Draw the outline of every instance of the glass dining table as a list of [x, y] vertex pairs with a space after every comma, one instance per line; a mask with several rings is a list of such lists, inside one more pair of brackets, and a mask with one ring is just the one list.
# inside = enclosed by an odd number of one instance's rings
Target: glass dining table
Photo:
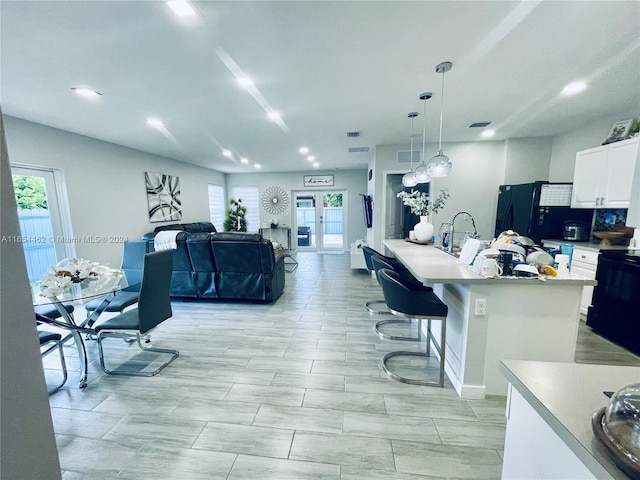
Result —
[[[32, 302], [34, 306], [49, 305], [54, 306], [61, 316], [56, 319], [39, 316], [38, 320], [51, 326], [67, 330], [69, 334], [64, 341], [71, 337], [74, 341], [78, 352], [80, 367], [79, 389], [87, 386], [88, 359], [83, 335], [90, 335], [94, 333], [91, 327], [115, 297], [118, 292], [129, 286], [123, 271], [102, 267], [98, 272], [94, 272], [82, 280], [76, 278], [74, 282], [67, 281], [52, 287], [50, 282], [44, 279], [39, 280], [31, 283]], [[98, 297], [104, 297], [96, 309], [87, 313], [86, 317], [80, 322], [76, 322], [72, 314], [67, 311], [64, 304], [81, 304]]]

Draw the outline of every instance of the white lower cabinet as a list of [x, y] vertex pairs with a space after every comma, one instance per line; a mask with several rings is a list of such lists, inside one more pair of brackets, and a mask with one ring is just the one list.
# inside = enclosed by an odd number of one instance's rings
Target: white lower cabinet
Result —
[[[575, 248], [573, 254], [571, 268], [571, 273], [577, 275], [590, 279], [596, 279], [596, 274], [598, 257], [599, 253], [597, 252]], [[584, 286], [581, 299], [580, 310], [581, 314], [586, 316], [587, 314], [588, 308], [591, 304], [594, 288], [593, 286]]]
[[507, 412], [507, 423], [502, 474], [502, 480], [545, 479], [580, 479], [584, 480], [596, 478], [591, 472], [558, 435], [523, 397], [518, 390], [509, 385]]

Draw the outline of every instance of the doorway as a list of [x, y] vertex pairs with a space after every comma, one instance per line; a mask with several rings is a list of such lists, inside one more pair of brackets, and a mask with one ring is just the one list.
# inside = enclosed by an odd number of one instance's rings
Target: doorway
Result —
[[405, 191], [409, 192], [413, 190], [429, 193], [429, 184], [419, 184], [413, 187], [405, 187], [402, 183], [402, 178], [404, 174], [388, 173], [386, 177], [384, 220], [385, 220], [384, 227], [383, 238], [396, 239], [401, 239], [408, 238], [410, 230], [420, 221], [420, 217], [412, 213], [410, 208], [404, 205], [397, 195], [400, 191]]
[[64, 188], [58, 178], [59, 173], [50, 169], [22, 166], [11, 166], [21, 234], [20, 240], [23, 246], [29, 279], [31, 281], [37, 280], [45, 274], [49, 266], [54, 265], [62, 259], [75, 256], [74, 243], [69, 229], [65, 220], [67, 211]]
[[328, 251], [345, 251], [345, 224], [346, 196], [343, 191], [326, 191], [318, 192], [298, 191], [294, 193], [296, 213], [297, 248], [301, 250], [314, 250], [319, 252]]

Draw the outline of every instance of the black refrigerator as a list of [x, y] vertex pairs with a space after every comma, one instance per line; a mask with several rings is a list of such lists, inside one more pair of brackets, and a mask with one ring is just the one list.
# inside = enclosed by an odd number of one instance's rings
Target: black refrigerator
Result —
[[505, 230], [513, 230], [519, 234], [530, 238], [539, 245], [542, 239], [563, 239], [565, 221], [580, 221], [589, 229], [591, 223], [594, 209], [570, 209], [572, 183], [552, 183], [545, 181], [537, 181], [531, 183], [512, 185], [500, 185], [496, 216], [495, 237]]

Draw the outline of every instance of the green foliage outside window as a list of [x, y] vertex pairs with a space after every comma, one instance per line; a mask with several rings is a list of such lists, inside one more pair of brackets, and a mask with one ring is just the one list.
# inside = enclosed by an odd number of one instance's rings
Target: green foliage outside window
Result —
[[17, 205], [19, 209], [48, 209], [45, 187], [43, 178], [37, 177], [17, 175], [13, 175], [13, 184]]
[[343, 198], [341, 193], [337, 194], [326, 194], [323, 196], [323, 200], [327, 207], [342, 207], [343, 205]]

